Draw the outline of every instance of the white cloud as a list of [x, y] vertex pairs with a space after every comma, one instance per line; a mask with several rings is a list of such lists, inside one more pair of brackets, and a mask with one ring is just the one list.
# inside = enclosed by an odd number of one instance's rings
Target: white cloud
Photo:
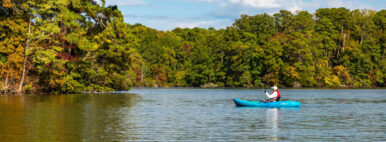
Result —
[[277, 2], [279, 1], [275, 0], [229, 0], [230, 3], [235, 4], [241, 5], [245, 7], [264, 8], [278, 8], [282, 6]]
[[328, 7], [344, 7], [350, 9], [375, 9], [365, 3], [360, 2], [356, 1], [350, 1], [334, 0], [328, 0], [328, 4], [327, 2]]
[[341, 0], [327, 0], [326, 2], [328, 7], [341, 7], [345, 6], [344, 2]]
[[214, 0], [186, 0], [184, 1], [197, 2], [214, 2]]
[[127, 6], [142, 6], [146, 5], [146, 2], [143, 0], [106, 0], [106, 4], [109, 5]]
[[279, 8], [284, 7], [289, 3], [293, 3], [293, 1], [298, 1], [302, 2], [299, 0], [174, 0], [177, 1], [183, 1], [196, 2], [200, 2], [215, 3], [219, 6], [223, 7], [228, 6], [234, 6], [252, 8]]

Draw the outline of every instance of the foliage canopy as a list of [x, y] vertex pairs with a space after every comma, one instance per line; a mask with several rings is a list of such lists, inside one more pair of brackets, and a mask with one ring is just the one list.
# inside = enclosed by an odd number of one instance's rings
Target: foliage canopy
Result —
[[243, 15], [227, 28], [217, 30], [213, 28], [205, 29], [199, 28], [187, 29], [177, 28], [171, 31], [160, 31], [146, 27], [140, 24], [131, 25], [124, 22], [123, 16], [116, 6], [106, 6], [93, 0], [30, 0], [26, 2], [19, 0], [3, 0], [0, 7], [0, 79], [3, 92], [15, 92], [17, 87], [24, 87], [23, 91], [66, 92], [84, 92], [126, 90], [133, 86], [175, 86], [230, 87], [258, 87], [259, 84], [292, 87], [384, 87], [386, 79], [385, 75], [386, 67], [385, 51], [386, 43], [386, 10], [351, 10], [344, 8], [325, 8], [319, 9], [313, 14], [306, 11], [299, 11], [295, 13], [283, 10], [270, 16], [265, 13], [252, 16]]

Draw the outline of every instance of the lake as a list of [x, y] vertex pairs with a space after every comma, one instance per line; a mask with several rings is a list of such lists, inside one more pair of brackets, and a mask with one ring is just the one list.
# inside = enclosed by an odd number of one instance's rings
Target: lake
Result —
[[278, 141], [386, 141], [386, 89], [281, 89], [282, 100], [290, 100], [302, 102], [301, 108], [236, 108], [231, 98], [236, 98], [253, 100], [266, 98], [262, 89], [143, 89], [135, 88], [130, 91], [125, 91], [108, 94], [84, 94], [32, 96], [0, 96], [0, 141], [147, 141]]

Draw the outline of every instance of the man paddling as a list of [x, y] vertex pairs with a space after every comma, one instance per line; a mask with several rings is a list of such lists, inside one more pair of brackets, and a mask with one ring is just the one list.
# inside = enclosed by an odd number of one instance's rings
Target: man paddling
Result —
[[264, 102], [275, 102], [280, 100], [281, 96], [280, 97], [280, 92], [277, 87], [277, 86], [270, 87], [272, 88], [272, 93], [270, 96], [266, 90], [265, 93], [268, 97], [269, 99], [266, 101]]

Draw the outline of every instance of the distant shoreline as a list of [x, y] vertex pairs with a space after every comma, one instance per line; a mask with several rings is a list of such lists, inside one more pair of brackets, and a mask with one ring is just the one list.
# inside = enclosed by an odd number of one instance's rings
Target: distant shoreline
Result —
[[[152, 89], [156, 90], [157, 89], [161, 90], [166, 89], [164, 90], [171, 89], [206, 89], [210, 90], [223, 89], [227, 89], [232, 90], [230, 89], [250, 90], [264, 90], [261, 88], [257, 88], [249, 87], [251, 88], [241, 87], [216, 87], [218, 88], [211, 87], [213, 88], [203, 87], [133, 87], [129, 90], [114, 91], [106, 92], [92, 92], [72, 93], [59, 93], [39, 92], [34, 92], [22, 94], [23, 95], [17, 94], [0, 94], [0, 96], [35, 96], [54, 95], [64, 95], [83, 94], [123, 94], [133, 90], [136, 89], [140, 90], [141, 89]], [[288, 88], [280, 88], [278, 89], [293, 90], [379, 90], [386, 89], [386, 87], [366, 88], [292, 88], [286, 87]], [[270, 90], [270, 88], [269, 88], [265, 88], [263, 89]]]
[[[133, 87], [130, 89], [263, 89], [263, 88], [255, 87]], [[299, 88], [289, 87], [278, 88], [280, 89], [322, 89], [333, 89], [331, 90], [338, 89], [386, 89], [386, 87], [379, 87], [371, 88], [373, 87], [356, 88], [352, 87], [352, 88], [345, 87], [339, 88], [330, 88], [324, 87], [320, 88], [310, 87], [303, 87]], [[269, 90], [271, 88], [264, 88]]]

